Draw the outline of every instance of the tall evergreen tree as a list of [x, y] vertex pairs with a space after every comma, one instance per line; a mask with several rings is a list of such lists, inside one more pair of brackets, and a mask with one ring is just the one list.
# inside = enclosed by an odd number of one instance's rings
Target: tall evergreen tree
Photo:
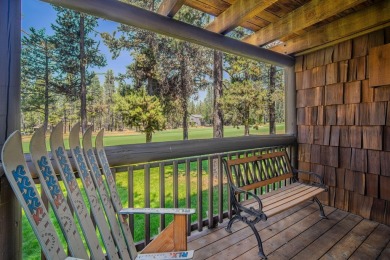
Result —
[[75, 99], [79, 97], [81, 106], [80, 111], [81, 124], [84, 131], [87, 125], [87, 85], [89, 85], [94, 75], [89, 69], [93, 67], [101, 67], [106, 65], [105, 57], [100, 53], [99, 44], [91, 35], [95, 33], [95, 29], [98, 24], [98, 18], [78, 12], [59, 7], [54, 7], [57, 12], [56, 24], [51, 25], [55, 33], [53, 38], [56, 48], [56, 58], [59, 64], [60, 73], [57, 78], [59, 82], [57, 86], [61, 92]]
[[102, 118], [104, 109], [104, 105], [102, 101], [103, 99], [103, 88], [100, 83], [99, 77], [96, 74], [92, 79], [90, 84], [87, 87], [87, 107], [88, 117], [92, 123], [95, 131], [95, 127], [101, 128], [102, 126]]
[[214, 84], [213, 83], [214, 88], [213, 109], [213, 138], [222, 138], [224, 133], [223, 130], [223, 113], [222, 108], [221, 99], [223, 95], [223, 53], [219, 51], [214, 50], [214, 68], [213, 72]]
[[[136, 88], [146, 87], [147, 91], [149, 95], [159, 94], [159, 78], [157, 70], [157, 66], [159, 53], [163, 52], [164, 45], [160, 45], [161, 37], [155, 33], [137, 28], [121, 24], [118, 26], [117, 30], [111, 34], [106, 32], [101, 34], [105, 44], [109, 47], [110, 51], [113, 55], [113, 58], [117, 58], [123, 51], [127, 51], [132, 57], [133, 62], [127, 66], [127, 73], [120, 75], [120, 79], [132, 79]], [[138, 6], [151, 11], [155, 11], [155, 4], [156, 0], [149, 1], [133, 0], [126, 0], [127, 3]]]
[[56, 68], [53, 58], [53, 46], [51, 43], [51, 37], [47, 35], [44, 29], [37, 30], [34, 28], [30, 28], [29, 32], [22, 39], [21, 68], [22, 98], [22, 111], [40, 111], [44, 116], [43, 124], [46, 130], [48, 125], [49, 117], [49, 106], [53, 101], [49, 90], [53, 90], [52, 73]]
[[249, 135], [249, 128], [252, 123], [254, 123], [254, 114], [259, 110], [261, 105], [264, 98], [264, 93], [261, 88], [259, 88], [260, 83], [252, 81], [244, 81], [242, 82], [235, 82], [230, 85], [224, 93], [223, 100], [223, 106], [227, 120], [228, 120], [235, 126], [244, 125], [244, 134], [245, 136]]
[[276, 120], [275, 101], [273, 98], [275, 92], [276, 84], [276, 66], [272, 65], [269, 68], [269, 87], [267, 95], [267, 99], [269, 115], [269, 132], [270, 134], [274, 134], [276, 133], [276, 129], [275, 120]]
[[109, 131], [113, 131], [114, 127], [114, 121], [115, 119], [112, 107], [113, 103], [113, 97], [115, 93], [115, 82], [114, 73], [112, 70], [108, 70], [105, 75], [105, 79], [103, 89], [104, 87], [104, 95], [103, 102], [106, 108], [105, 110], [106, 112], [105, 123], [104, 121], [105, 126]]

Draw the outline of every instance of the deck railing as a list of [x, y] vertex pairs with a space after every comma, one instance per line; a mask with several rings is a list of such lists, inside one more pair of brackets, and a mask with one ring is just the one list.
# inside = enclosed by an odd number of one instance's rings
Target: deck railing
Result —
[[[205, 227], [212, 228], [231, 215], [225, 176], [222, 169], [222, 158], [236, 158], [256, 154], [262, 154], [283, 149], [287, 150], [291, 160], [295, 161], [295, 137], [290, 135], [276, 135], [274, 136], [257, 136], [217, 139], [200, 140], [116, 146], [106, 148], [107, 156], [117, 181], [117, 186], [125, 206], [132, 207], [187, 207], [196, 209], [196, 214], [189, 218], [187, 224], [187, 234], [194, 230], [200, 231]], [[133, 215], [129, 217], [129, 223], [137, 244], [138, 249], [142, 249], [158, 231], [163, 229], [170, 222], [171, 216]], [[261, 189], [260, 193], [267, 192], [267, 189]]]

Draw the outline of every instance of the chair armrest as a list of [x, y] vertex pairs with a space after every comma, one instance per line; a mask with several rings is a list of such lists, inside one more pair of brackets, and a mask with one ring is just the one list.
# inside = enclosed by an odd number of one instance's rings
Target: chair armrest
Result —
[[136, 260], [149, 259], [192, 259], [194, 254], [194, 250], [191, 250], [187, 251], [170, 252], [162, 253], [154, 253], [142, 254], [142, 253], [137, 256]]
[[166, 214], [185, 215], [190, 215], [195, 213], [195, 209], [187, 208], [125, 208], [121, 210], [120, 209], [119, 214]]

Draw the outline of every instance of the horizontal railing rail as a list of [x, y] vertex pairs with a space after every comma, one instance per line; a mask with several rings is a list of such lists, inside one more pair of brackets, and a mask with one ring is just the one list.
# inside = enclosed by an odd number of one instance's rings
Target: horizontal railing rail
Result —
[[[285, 145], [292, 145], [296, 143], [296, 139], [294, 135], [282, 134], [276, 135], [255, 135], [240, 137], [219, 138], [209, 139], [203, 139], [180, 141], [158, 142], [152, 143], [109, 146], [105, 148], [108, 160], [111, 166], [117, 166], [164, 160], [175, 158], [179, 158], [195, 156], [207, 154], [222, 153], [234, 150], [239, 150], [252, 149], [260, 147], [265, 147]], [[26, 160], [33, 175], [36, 173], [31, 161], [30, 155], [26, 153]], [[0, 163], [0, 178], [4, 175], [2, 164]], [[54, 160], [51, 160], [56, 172], [58, 169]], [[72, 157], [69, 151], [68, 156]], [[72, 169], [76, 170], [76, 166]]]

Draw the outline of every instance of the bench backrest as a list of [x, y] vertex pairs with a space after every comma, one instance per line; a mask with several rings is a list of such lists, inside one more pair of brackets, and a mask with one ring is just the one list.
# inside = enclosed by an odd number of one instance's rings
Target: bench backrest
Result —
[[287, 153], [284, 151], [275, 152], [247, 157], [228, 160], [223, 161], [229, 184], [242, 190], [251, 190], [284, 180], [288, 179], [293, 177], [293, 172]]

